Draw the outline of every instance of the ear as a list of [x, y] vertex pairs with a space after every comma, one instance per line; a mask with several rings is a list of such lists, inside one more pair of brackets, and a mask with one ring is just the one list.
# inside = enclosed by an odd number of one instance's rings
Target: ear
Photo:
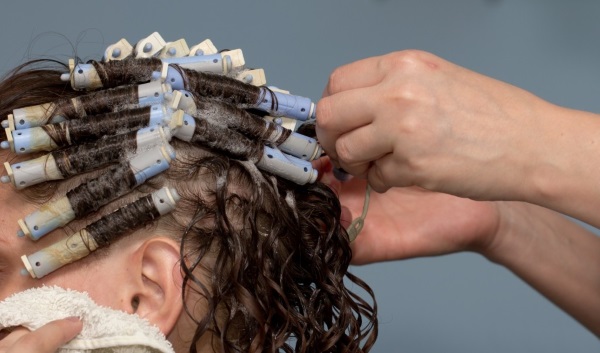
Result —
[[143, 242], [128, 259], [131, 282], [125, 285], [126, 291], [125, 295], [130, 301], [132, 311], [157, 326], [166, 336], [172, 330], [181, 315], [183, 308], [181, 293], [182, 289], [182, 278], [179, 265], [179, 243], [167, 237], [152, 237]]

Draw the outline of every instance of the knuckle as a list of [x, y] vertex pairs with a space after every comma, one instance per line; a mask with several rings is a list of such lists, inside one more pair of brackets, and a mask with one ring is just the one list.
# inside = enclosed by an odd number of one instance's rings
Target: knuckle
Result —
[[412, 137], [419, 136], [421, 132], [423, 132], [425, 128], [424, 126], [425, 124], [422, 119], [414, 115], [408, 115], [401, 120], [400, 127], [400, 131], [402, 135], [408, 136]]
[[390, 53], [381, 57], [380, 63], [381, 67], [387, 70], [405, 70], [417, 67], [423, 63], [427, 53], [419, 50], [411, 49], [407, 49], [409, 50], [398, 51]]

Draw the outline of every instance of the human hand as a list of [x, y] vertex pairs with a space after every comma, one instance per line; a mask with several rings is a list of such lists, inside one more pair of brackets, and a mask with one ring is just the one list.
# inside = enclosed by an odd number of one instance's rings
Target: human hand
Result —
[[11, 332], [5, 335], [0, 334], [0, 353], [21, 353], [25, 352], [32, 353], [54, 353], [59, 348], [74, 338], [82, 330], [82, 322], [77, 318], [65, 318], [67, 319], [58, 320], [51, 322], [34, 331], [30, 331], [22, 327], [15, 329]]
[[[417, 187], [393, 188], [384, 193], [371, 192], [369, 208], [363, 229], [352, 244], [354, 264], [361, 264], [417, 257], [441, 255], [461, 251], [473, 251], [485, 253], [495, 240], [500, 222], [500, 214], [495, 202], [480, 202], [425, 190]], [[329, 185], [338, 193], [343, 209], [343, 224], [348, 225], [353, 218], [361, 214], [365, 195], [366, 180], [357, 178], [344, 182], [335, 179], [331, 172], [331, 166], [325, 157], [318, 161], [322, 177], [321, 181]]]
[[[428, 53], [417, 51], [404, 51], [358, 61], [338, 68], [332, 74], [323, 95], [317, 106], [317, 134], [319, 142], [334, 162], [351, 174], [367, 178], [373, 189], [382, 192], [394, 186], [419, 186], [429, 190], [453, 194], [459, 196], [485, 200], [508, 199], [523, 200], [529, 188], [525, 185], [532, 162], [537, 160], [536, 153], [544, 153], [544, 124], [537, 119], [552, 105], [518, 88], [465, 69]], [[531, 131], [536, 131], [536, 138], [532, 138]]]

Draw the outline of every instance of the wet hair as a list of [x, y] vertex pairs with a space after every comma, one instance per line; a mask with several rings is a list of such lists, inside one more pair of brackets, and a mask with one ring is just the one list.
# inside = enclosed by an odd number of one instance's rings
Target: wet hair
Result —
[[[181, 197], [175, 211], [154, 221], [155, 226], [170, 233], [181, 245], [181, 270], [184, 276], [183, 299], [197, 292], [206, 304], [206, 316], [196, 317], [193, 305], [185, 309], [197, 326], [189, 352], [196, 352], [196, 344], [204, 334], [212, 332], [215, 345], [224, 352], [368, 352], [374, 343], [377, 333], [376, 305], [372, 291], [366, 283], [348, 272], [351, 256], [348, 235], [340, 222], [341, 208], [338, 198], [330, 188], [320, 182], [300, 185], [257, 169], [255, 163], [186, 142], [173, 140], [171, 144], [177, 152], [177, 157], [166, 171], [114, 203], [123, 204], [145, 192], [165, 186], [175, 188]], [[68, 68], [59, 62], [35, 59], [16, 68], [0, 82], [0, 116], [5, 117], [17, 108], [73, 98], [84, 93], [72, 90], [59, 76]], [[70, 180], [47, 182], [21, 191], [34, 200], [43, 202], [59, 193], [74, 182]], [[347, 285], [354, 285], [361, 293], [352, 292]], [[107, 213], [110, 205], [100, 209], [99, 213]], [[90, 176], [75, 176], [83, 181]], [[369, 296], [368, 300], [361, 298], [365, 293]]]

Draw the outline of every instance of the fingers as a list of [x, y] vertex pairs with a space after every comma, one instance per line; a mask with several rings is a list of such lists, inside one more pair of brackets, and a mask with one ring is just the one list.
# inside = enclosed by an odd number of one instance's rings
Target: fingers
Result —
[[[391, 170], [393, 165], [396, 165], [392, 159], [394, 155], [388, 154], [387, 156], [383, 157], [374, 163], [367, 173], [367, 179], [372, 188], [377, 192], [382, 193], [394, 186], [412, 186], [408, 183], [403, 183], [398, 174], [401, 172], [397, 169], [393, 175]], [[399, 170], [403, 166], [397, 166]]]
[[4, 340], [10, 340], [12, 334], [20, 336], [8, 349], [5, 353], [20, 353], [24, 352], [47, 353], [52, 353], [56, 352], [58, 348], [62, 346], [74, 338], [82, 330], [82, 322], [77, 318], [65, 318], [67, 319], [58, 320], [51, 322], [32, 332], [23, 334], [23, 332], [14, 332], [7, 336]]
[[[379, 128], [374, 124], [369, 124], [340, 136], [336, 142], [336, 147], [338, 162], [343, 169], [347, 172], [358, 177], [366, 177], [368, 171], [374, 162], [394, 152], [393, 150], [394, 142], [389, 134], [379, 131]], [[391, 136], [396, 137], [396, 135]]]
[[323, 93], [323, 97], [325, 97], [339, 93], [344, 91], [373, 86], [384, 80], [385, 74], [380, 65], [381, 57], [370, 57], [339, 67], [333, 71], [329, 78], [327, 85]]
[[345, 133], [371, 123], [373, 119], [374, 103], [368, 96], [373, 93], [367, 90], [353, 90], [340, 93], [334, 96], [321, 99], [317, 105], [316, 117], [317, 115], [316, 127], [317, 139], [327, 154], [333, 159], [337, 159], [335, 144], [338, 138]]

